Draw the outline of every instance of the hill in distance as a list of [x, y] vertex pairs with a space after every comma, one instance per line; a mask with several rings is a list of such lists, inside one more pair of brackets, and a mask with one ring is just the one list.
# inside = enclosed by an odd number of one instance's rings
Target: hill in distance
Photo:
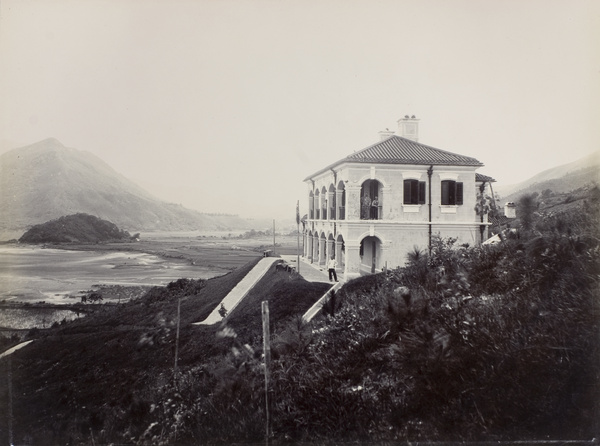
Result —
[[513, 185], [499, 186], [495, 187], [495, 191], [501, 196], [502, 203], [509, 202], [516, 202], [522, 195], [534, 193], [543, 194], [541, 193], [548, 189], [555, 193], [566, 193], [580, 188], [593, 182], [600, 183], [600, 152], [596, 152], [579, 160], [552, 168], [539, 173], [527, 180]]
[[91, 153], [63, 146], [58, 140], [51, 138], [27, 146], [15, 149], [0, 155], [0, 233], [23, 232], [32, 226], [75, 213], [86, 213], [109, 221], [124, 229], [131, 231], [176, 231], [249, 229], [249, 222], [237, 216], [225, 215], [209, 215], [185, 208], [181, 205], [160, 201], [116, 171], [103, 161]]
[[54, 243], [77, 242], [96, 242], [119, 241], [132, 239], [129, 232], [121, 230], [114, 224], [91, 215], [81, 213], [62, 217], [58, 219], [34, 226], [25, 233], [18, 241], [25, 243]]

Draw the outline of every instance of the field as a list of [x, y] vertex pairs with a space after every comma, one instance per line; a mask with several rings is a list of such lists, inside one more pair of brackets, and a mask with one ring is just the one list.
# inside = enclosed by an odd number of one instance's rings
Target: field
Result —
[[[72, 304], [79, 301], [83, 295], [102, 286], [147, 286], [164, 285], [179, 278], [197, 278], [206, 279], [224, 274], [245, 264], [250, 260], [261, 255], [266, 248], [272, 249], [272, 240], [266, 237], [246, 239], [228, 238], [228, 234], [221, 236], [192, 233], [155, 233], [144, 235], [139, 242], [93, 244], [19, 245], [7, 244], [0, 246], [0, 301], [39, 302]], [[296, 242], [288, 237], [278, 244], [278, 249], [295, 252], [291, 246]], [[116, 301], [127, 297], [115, 295]]]
[[[4, 304], [0, 318], [0, 330], [26, 330], [34, 328], [44, 328], [78, 316], [77, 312], [52, 308], [56, 304], [72, 307], [81, 305], [82, 297], [95, 292], [102, 296], [102, 301], [85, 305], [121, 303], [141, 296], [152, 286], [163, 285], [181, 278], [204, 279], [223, 275], [244, 265], [262, 255], [264, 250], [273, 248], [273, 237], [236, 238], [235, 234], [223, 233], [204, 234], [188, 232], [184, 233], [155, 233], [143, 234], [138, 242], [95, 244], [37, 245], [0, 245], [0, 303]], [[295, 253], [297, 241], [295, 237], [277, 235], [277, 249], [287, 253]]]
[[250, 238], [237, 238], [235, 234], [227, 233], [213, 233], [208, 235], [195, 232], [180, 232], [178, 233], [150, 233], [142, 234], [139, 242], [132, 242], [99, 244], [63, 245], [68, 249], [101, 251], [116, 251], [145, 253], [155, 255], [166, 260], [210, 268], [220, 269], [223, 273], [238, 268], [257, 256], [262, 255], [264, 250], [273, 250], [278, 254], [295, 254], [297, 250], [297, 237], [287, 235], [276, 235], [274, 249], [272, 236], [258, 236]]

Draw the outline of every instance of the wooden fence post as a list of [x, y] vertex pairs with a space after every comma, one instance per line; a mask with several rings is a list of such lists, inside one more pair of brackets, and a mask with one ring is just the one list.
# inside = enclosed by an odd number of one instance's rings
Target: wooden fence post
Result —
[[12, 376], [12, 360], [10, 354], [7, 359], [7, 365], [8, 395], [8, 435], [9, 445], [14, 445], [13, 438], [13, 399]]
[[177, 379], [178, 357], [179, 340], [180, 334], [180, 310], [181, 298], [178, 299], [177, 314], [176, 337], [175, 353], [174, 364], [174, 382], [176, 386], [177, 384]]
[[270, 429], [270, 416], [269, 393], [269, 372], [271, 352], [270, 351], [270, 338], [269, 315], [268, 301], [263, 301], [261, 305], [262, 314], [263, 336], [264, 365], [265, 385], [265, 397], [266, 419], [266, 444], [269, 445]]

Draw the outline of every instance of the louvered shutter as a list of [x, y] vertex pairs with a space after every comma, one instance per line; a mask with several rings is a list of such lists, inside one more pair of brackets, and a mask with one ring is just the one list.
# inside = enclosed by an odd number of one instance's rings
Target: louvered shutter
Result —
[[403, 203], [406, 204], [411, 204], [411, 181], [409, 180], [404, 180], [403, 184], [404, 192], [404, 198]]
[[461, 182], [457, 182], [456, 185], [456, 205], [462, 205], [463, 203], [463, 183]]
[[424, 182], [419, 182], [418, 184], [419, 188], [418, 203], [421, 204], [425, 204], [426, 202], [426, 183]]
[[441, 182], [441, 204], [444, 205], [449, 205], [450, 203], [450, 181], [445, 180]]

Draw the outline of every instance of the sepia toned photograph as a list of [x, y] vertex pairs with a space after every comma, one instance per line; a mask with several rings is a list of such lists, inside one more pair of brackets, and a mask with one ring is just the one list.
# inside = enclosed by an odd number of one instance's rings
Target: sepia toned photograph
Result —
[[600, 0], [0, 0], [0, 445], [59, 446], [300, 445], [304, 446], [481, 445], [598, 445], [600, 440]]

